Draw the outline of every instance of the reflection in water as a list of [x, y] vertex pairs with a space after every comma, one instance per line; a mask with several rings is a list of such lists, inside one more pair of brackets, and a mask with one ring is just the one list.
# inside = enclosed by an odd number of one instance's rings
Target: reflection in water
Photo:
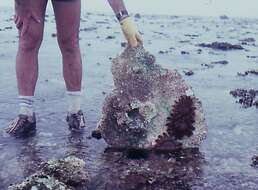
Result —
[[40, 149], [41, 148], [37, 147], [37, 138], [33, 136], [26, 139], [24, 139], [20, 142], [19, 149], [17, 156], [17, 160], [23, 172], [23, 176], [26, 177], [30, 175], [38, 170], [43, 160], [42, 159], [40, 156]]
[[[11, 179], [7, 181], [3, 181], [3, 188], [0, 188], [5, 189], [11, 183], [21, 182], [26, 177], [38, 171], [41, 163], [54, 158], [63, 158], [72, 155], [80, 158], [86, 161], [86, 167], [91, 176], [91, 181], [89, 185], [89, 189], [96, 190], [116, 190], [139, 189], [149, 189], [153, 190], [158, 189], [171, 189], [184, 190], [191, 189], [202, 186], [201, 182], [202, 176], [202, 168], [204, 161], [202, 154], [196, 149], [179, 150], [174, 152], [159, 152], [136, 150], [122, 150], [106, 149], [105, 153], [102, 149], [106, 146], [100, 142], [96, 144], [95, 140], [90, 140], [85, 134], [73, 133], [66, 136], [55, 138], [45, 135], [46, 136], [39, 135], [22, 140], [12, 139], [12, 143], [8, 144], [3, 151], [9, 153], [3, 156], [10, 159], [4, 161], [0, 171], [15, 171], [15, 173], [7, 173], [8, 177], [1, 173], [0, 178], [7, 179]], [[51, 142], [58, 143], [50, 147]]]
[[0, 149], [1, 152], [0, 157], [1, 162], [0, 169], [0, 179], [2, 178], [0, 185], [0, 189], [7, 189], [7, 185], [8, 186], [13, 183], [20, 182], [26, 177], [37, 171], [39, 167], [42, 162], [41, 152], [37, 145], [37, 138], [33, 136], [29, 137], [25, 139], [13, 138], [6, 138], [2, 136], [0, 144], [3, 145]]
[[86, 150], [88, 146], [86, 145], [85, 135], [84, 133], [80, 133], [72, 132], [68, 137], [67, 143], [67, 147], [66, 156], [75, 156], [81, 159], [85, 159], [85, 157], [87, 154]]
[[[160, 189], [169, 190], [173, 189], [182, 190], [192, 189], [198, 183], [202, 183], [198, 180], [202, 175], [202, 163], [204, 163], [204, 158], [198, 149], [189, 149], [185, 150], [179, 150], [175, 152], [167, 153], [154, 152], [144, 153], [140, 153], [145, 159], [129, 159], [127, 151], [123, 152], [107, 151], [104, 155], [104, 163], [100, 170], [98, 175], [94, 177], [90, 186], [90, 189], [120, 190], [135, 189]], [[135, 153], [138, 154], [137, 151], [129, 154], [135, 158]]]

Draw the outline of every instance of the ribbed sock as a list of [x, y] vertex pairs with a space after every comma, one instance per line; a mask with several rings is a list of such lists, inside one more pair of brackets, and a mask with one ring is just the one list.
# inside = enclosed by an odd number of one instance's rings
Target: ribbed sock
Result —
[[20, 107], [19, 114], [31, 116], [33, 115], [33, 110], [34, 96], [19, 96], [19, 105]]
[[67, 91], [68, 105], [68, 112], [71, 113], [77, 113], [80, 109], [81, 111], [81, 102], [82, 92], [80, 91]]

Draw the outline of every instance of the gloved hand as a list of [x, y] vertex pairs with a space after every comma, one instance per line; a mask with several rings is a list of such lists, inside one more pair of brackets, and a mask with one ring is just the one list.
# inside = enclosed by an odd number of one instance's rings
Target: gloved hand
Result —
[[120, 22], [122, 30], [124, 34], [124, 35], [128, 42], [131, 47], [136, 47], [140, 44], [138, 43], [143, 43], [142, 37], [141, 36], [137, 28], [137, 27], [133, 21], [130, 17], [127, 17]]

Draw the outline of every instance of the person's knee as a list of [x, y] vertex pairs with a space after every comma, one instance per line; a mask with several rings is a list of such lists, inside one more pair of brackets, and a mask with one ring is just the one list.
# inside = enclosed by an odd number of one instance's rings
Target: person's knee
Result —
[[79, 42], [79, 37], [77, 36], [72, 36], [70, 37], [59, 37], [58, 40], [60, 48], [63, 54], [75, 54], [79, 52], [80, 51]]
[[43, 38], [43, 34], [40, 30], [34, 29], [30, 30], [30, 28], [25, 34], [25, 35], [20, 37], [19, 42], [19, 48], [24, 51], [37, 51], [39, 48]]

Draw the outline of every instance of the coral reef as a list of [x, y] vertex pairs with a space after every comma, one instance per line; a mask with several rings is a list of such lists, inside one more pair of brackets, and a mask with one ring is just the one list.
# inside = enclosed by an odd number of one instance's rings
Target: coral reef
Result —
[[244, 48], [240, 45], [235, 45], [225, 42], [214, 42], [210, 44], [203, 43], [199, 44], [200, 47], [204, 47], [211, 48], [217, 50], [221, 50], [225, 51], [230, 50], [243, 50]]
[[241, 89], [235, 89], [237, 90], [230, 91], [230, 93], [234, 98], [238, 98], [237, 103], [241, 104], [243, 107], [244, 108], [249, 108], [255, 106], [257, 109], [258, 107], [258, 90], [250, 89], [251, 90]]
[[144, 50], [144, 47], [130, 48], [128, 46], [122, 54], [113, 60], [112, 68], [112, 72], [114, 79], [115, 88], [111, 94], [106, 98], [103, 108], [102, 118], [98, 126], [97, 130], [93, 132], [93, 136], [100, 137], [102, 136], [109, 146], [113, 147], [122, 148], [151, 149], [164, 149], [169, 150], [179, 148], [194, 147], [198, 147], [206, 135], [207, 128], [200, 101], [195, 97], [190, 87], [185, 82], [177, 71], [169, 70], [163, 68], [155, 63], [155, 57]]
[[43, 164], [40, 171], [32, 175], [26, 179], [21, 184], [9, 186], [8, 190], [69, 190], [86, 189], [82, 187], [85, 187], [89, 181], [88, 175], [85, 169], [85, 162], [75, 157], [66, 157], [68, 158], [57, 160], [52, 160], [48, 162]]
[[168, 154], [150, 152], [147, 158], [139, 159], [129, 159], [124, 156], [122, 152], [107, 152], [103, 155], [107, 158], [104, 160], [105, 166], [99, 175], [95, 176], [93, 180], [97, 181], [96, 185], [92, 185], [91, 189], [100, 189], [111, 190], [115, 189], [124, 190], [134, 189], [145, 190], [168, 190], [175, 189], [179, 190], [188, 189], [192, 189], [193, 184], [198, 183], [200, 178], [203, 174], [201, 165], [205, 163], [203, 155], [199, 151], [198, 149], [184, 149], [182, 150], [177, 150]]
[[236, 75], [241, 76], [246, 76], [250, 74], [255, 75], [257, 76], [258, 74], [258, 70], [247, 70], [249, 71], [245, 71], [244, 73], [237, 72], [239, 73]]

